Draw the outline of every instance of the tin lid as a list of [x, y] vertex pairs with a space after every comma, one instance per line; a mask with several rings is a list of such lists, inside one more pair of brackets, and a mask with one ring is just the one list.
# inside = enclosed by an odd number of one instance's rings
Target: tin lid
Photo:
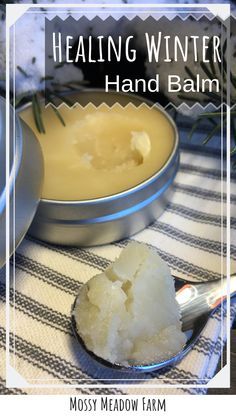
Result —
[[[6, 151], [5, 148], [5, 106], [3, 98], [0, 97], [0, 196], [2, 196], [5, 186], [5, 155]], [[2, 210], [3, 204], [0, 204], [0, 215]]]
[[4, 264], [5, 260], [5, 231], [6, 225], [5, 220], [6, 198], [5, 194], [6, 174], [6, 163], [5, 165], [6, 159], [6, 133], [5, 135], [6, 130], [5, 125], [6, 127], [5, 106], [5, 100], [0, 96], [0, 234], [1, 238], [0, 239], [0, 268]]
[[[41, 149], [37, 139], [29, 127], [21, 120], [12, 107], [10, 107], [10, 122], [9, 151], [10, 165], [9, 188], [10, 229], [7, 233], [9, 233], [10, 249], [10, 254], [13, 253], [27, 232], [35, 214], [40, 199], [43, 176], [43, 159]], [[0, 96], [0, 237], [0, 268], [5, 264], [6, 256], [5, 248], [6, 242], [6, 102], [4, 98]]]

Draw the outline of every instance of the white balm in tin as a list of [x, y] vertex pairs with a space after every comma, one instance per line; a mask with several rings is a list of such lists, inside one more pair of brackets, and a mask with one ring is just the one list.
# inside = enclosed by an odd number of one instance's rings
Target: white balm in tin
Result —
[[[163, 211], [171, 197], [173, 181], [179, 165], [178, 133], [175, 124], [164, 110], [141, 97], [113, 92], [107, 94], [99, 90], [85, 90], [74, 93], [78, 105], [71, 109], [62, 106], [60, 110], [67, 126], [62, 126], [50, 107], [41, 110], [47, 134], [39, 134], [33, 122], [30, 105], [18, 113], [34, 131], [41, 146], [44, 156], [45, 176], [41, 199], [29, 233], [39, 239], [58, 244], [78, 246], [88, 246], [108, 243], [125, 238], [141, 230], [157, 218]], [[96, 101], [102, 104], [97, 108], [93, 105]]]
[[50, 106], [41, 110], [46, 133], [39, 133], [35, 125], [31, 108], [24, 110], [21, 114], [21, 118], [27, 123], [37, 136], [43, 152], [44, 158], [45, 175], [42, 194], [42, 198], [67, 201], [88, 200], [110, 196], [127, 190], [141, 183], [161, 169], [168, 159], [174, 147], [175, 135], [174, 129], [164, 113], [155, 108], [151, 108], [144, 103], [138, 108], [131, 103], [124, 108], [117, 103], [110, 107], [102, 103], [98, 108], [89, 103], [85, 108], [78, 105], [70, 109], [65, 105], [60, 107], [60, 113], [65, 123], [64, 128]]

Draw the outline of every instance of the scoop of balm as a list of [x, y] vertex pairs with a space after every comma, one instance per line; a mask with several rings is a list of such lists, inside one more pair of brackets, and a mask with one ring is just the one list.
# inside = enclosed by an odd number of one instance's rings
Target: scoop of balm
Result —
[[166, 264], [159, 256], [154, 249], [150, 249], [146, 244], [130, 243], [121, 253], [118, 259], [103, 272], [89, 280], [82, 288], [76, 302], [74, 313], [78, 333], [84, 342], [87, 348], [98, 356], [110, 362], [126, 366], [128, 365], [149, 364], [167, 359], [178, 353], [183, 347], [187, 339], [181, 329], [180, 313], [175, 297], [174, 281]]

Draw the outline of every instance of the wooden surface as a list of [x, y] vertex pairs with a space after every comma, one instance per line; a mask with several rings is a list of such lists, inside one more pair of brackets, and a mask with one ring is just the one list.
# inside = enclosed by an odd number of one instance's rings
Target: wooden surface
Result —
[[222, 395], [220, 394], [236, 395], [236, 324], [235, 322], [234, 327], [231, 331], [231, 387], [228, 389], [217, 389], [213, 388], [208, 390], [208, 395]]

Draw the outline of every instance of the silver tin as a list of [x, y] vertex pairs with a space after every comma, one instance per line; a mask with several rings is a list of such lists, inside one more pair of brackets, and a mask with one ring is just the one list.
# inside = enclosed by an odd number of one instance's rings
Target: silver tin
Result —
[[[10, 225], [9, 236], [10, 254], [12, 254], [21, 241], [28, 230], [36, 211], [40, 199], [43, 176], [43, 159], [40, 146], [33, 133], [26, 124], [21, 121], [18, 116], [14, 114], [13, 108], [10, 108], [10, 131], [9, 154], [10, 159], [9, 198], [9, 215]], [[0, 97], [0, 268], [4, 265], [6, 252], [6, 190], [5, 186], [6, 174], [6, 126], [5, 119], [6, 103], [4, 98]]]
[[[29, 231], [31, 235], [41, 240], [56, 244], [78, 246], [88, 246], [104, 244], [126, 238], [134, 234], [143, 229], [161, 215], [171, 198], [173, 189], [172, 185], [179, 166], [179, 139], [177, 129], [175, 124], [168, 114], [160, 106], [157, 111], [161, 111], [169, 121], [173, 128], [175, 133], [175, 142], [172, 153], [163, 168], [145, 181], [127, 191], [106, 197], [83, 201], [60, 201], [41, 199], [37, 212]], [[106, 93], [99, 90], [84, 90], [77, 93], [79, 102], [84, 105], [84, 100], [88, 101], [88, 97], [91, 96], [91, 100], [94, 104], [97, 98], [99, 103], [102, 94], [106, 94], [106, 103], [108, 103], [108, 95], [111, 104], [115, 102], [119, 102], [124, 105], [131, 101], [138, 105], [144, 102], [152, 106], [153, 104], [146, 100], [142, 97], [114, 92]]]

